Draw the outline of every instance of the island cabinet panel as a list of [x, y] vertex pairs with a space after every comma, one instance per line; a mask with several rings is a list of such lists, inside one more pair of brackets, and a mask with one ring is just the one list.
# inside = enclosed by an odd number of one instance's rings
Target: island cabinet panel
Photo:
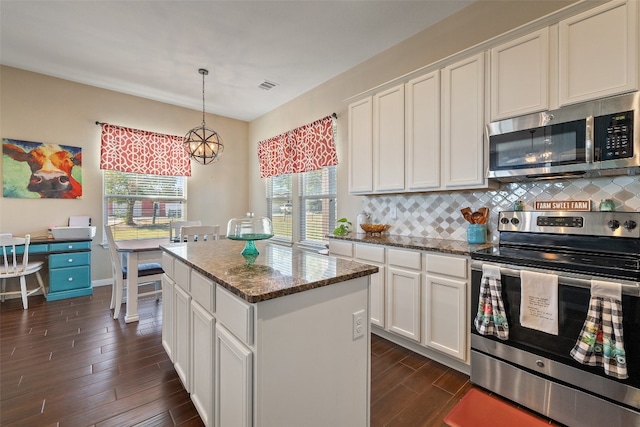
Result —
[[190, 283], [191, 287], [191, 293], [192, 299], [202, 306], [206, 310], [212, 314], [215, 310], [215, 285], [212, 281], [196, 271], [192, 269], [191, 274], [191, 279]]
[[191, 298], [189, 294], [179, 286], [176, 285], [174, 296], [174, 334], [175, 344], [173, 349], [174, 357], [174, 367], [187, 392], [190, 392], [190, 363], [191, 335], [190, 331], [191, 327]]
[[167, 276], [173, 280], [174, 276], [174, 262], [175, 258], [167, 253], [164, 252], [162, 253], [161, 264], [164, 272]]
[[253, 425], [253, 353], [230, 332], [224, 327], [220, 323], [216, 324], [215, 347], [215, 403], [214, 407], [216, 427], [249, 427]]
[[190, 292], [190, 274], [191, 268], [183, 262], [177, 261], [174, 264], [174, 280], [178, 286], [188, 293]]
[[216, 316], [220, 322], [224, 324], [230, 331], [248, 345], [253, 344], [253, 313], [254, 307], [246, 303], [218, 285], [215, 292], [217, 304], [216, 311]]
[[206, 426], [212, 426], [214, 417], [214, 348], [215, 320], [212, 314], [193, 299], [192, 298], [191, 306], [191, 399]]
[[162, 344], [171, 361], [175, 363], [173, 351], [174, 343], [174, 302], [175, 284], [171, 278], [165, 273], [162, 277], [162, 319], [163, 323], [162, 332]]

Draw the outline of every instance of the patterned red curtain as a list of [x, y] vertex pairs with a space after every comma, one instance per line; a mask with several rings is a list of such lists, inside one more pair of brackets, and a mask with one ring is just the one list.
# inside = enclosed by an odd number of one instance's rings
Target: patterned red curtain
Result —
[[100, 169], [113, 170], [132, 173], [175, 176], [191, 176], [190, 158], [183, 146], [183, 137], [163, 134], [102, 123]]
[[260, 176], [264, 178], [286, 174], [306, 172], [320, 169], [327, 166], [337, 165], [338, 162], [333, 134], [333, 120], [330, 115], [319, 120], [258, 143], [258, 156], [260, 164]]

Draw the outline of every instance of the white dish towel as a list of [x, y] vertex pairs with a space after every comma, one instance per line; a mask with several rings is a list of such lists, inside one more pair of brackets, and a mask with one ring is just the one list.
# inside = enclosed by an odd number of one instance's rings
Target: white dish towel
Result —
[[478, 332], [482, 335], [494, 335], [503, 340], [507, 340], [509, 336], [509, 329], [503, 302], [502, 297], [501, 274], [499, 266], [484, 264], [482, 265], [483, 274], [480, 286], [478, 309], [474, 324]]
[[537, 330], [554, 335], [558, 335], [558, 276], [553, 274], [546, 274], [523, 270], [520, 272], [521, 286], [520, 322], [523, 327]]
[[621, 379], [628, 378], [626, 359], [623, 340], [621, 284], [596, 280], [591, 280], [591, 298], [588, 313], [581, 332], [575, 345], [570, 354], [578, 362], [592, 366], [603, 366], [606, 374]]

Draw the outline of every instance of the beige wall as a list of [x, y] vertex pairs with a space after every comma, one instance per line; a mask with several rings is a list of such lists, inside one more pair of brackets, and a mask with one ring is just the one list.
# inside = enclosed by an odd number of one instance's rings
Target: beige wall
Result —
[[[0, 137], [83, 147], [83, 198], [79, 200], [31, 199], [0, 198], [0, 231], [17, 234], [45, 235], [49, 225], [66, 225], [70, 215], [90, 215], [98, 230], [92, 246], [92, 280], [105, 279], [111, 277], [109, 253], [100, 246], [102, 235], [102, 173], [99, 168], [100, 128], [94, 123], [98, 121], [168, 134], [183, 135], [191, 128], [201, 123], [201, 113], [187, 109], [7, 67], [0, 67]], [[225, 143], [224, 153], [219, 163], [208, 165], [192, 164], [192, 176], [188, 180], [188, 215], [190, 219], [200, 219], [206, 224], [220, 224], [225, 231], [228, 218], [244, 215], [248, 206], [248, 181], [246, 172], [248, 155], [248, 123], [213, 115], [207, 115], [207, 125], [219, 132]]]
[[[575, 1], [503, 0], [481, 0], [424, 31], [319, 86], [279, 108], [251, 122], [249, 130], [250, 165], [257, 165], [257, 142], [335, 112], [338, 116], [338, 135], [337, 146], [339, 162], [338, 171], [338, 217], [346, 216], [353, 219], [360, 209], [362, 197], [348, 195], [347, 157], [348, 153], [348, 123], [346, 99], [433, 63], [572, 4]], [[264, 184], [260, 178], [257, 167], [250, 167], [251, 209], [261, 215], [266, 215], [266, 204], [264, 198]]]

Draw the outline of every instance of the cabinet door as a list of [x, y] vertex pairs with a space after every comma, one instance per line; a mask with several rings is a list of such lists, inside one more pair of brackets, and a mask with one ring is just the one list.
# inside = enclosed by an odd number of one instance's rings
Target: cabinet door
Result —
[[373, 140], [372, 133], [373, 129], [372, 120], [372, 98], [369, 97], [349, 105], [348, 109], [349, 123], [349, 189], [350, 193], [369, 193], [373, 191]]
[[399, 191], [404, 190], [404, 85], [402, 84], [373, 95], [373, 134], [374, 188], [375, 192]]
[[174, 293], [175, 284], [165, 273], [162, 277], [162, 344], [171, 361], [175, 363], [173, 351], [174, 343]]
[[425, 282], [424, 315], [425, 345], [459, 359], [465, 361], [467, 344], [466, 339], [467, 333], [466, 310], [466, 281], [450, 279], [427, 274]]
[[388, 271], [387, 288], [387, 326], [388, 330], [416, 341], [420, 341], [420, 278], [421, 274], [418, 272], [389, 267]]
[[539, 111], [547, 110], [549, 106], [548, 98], [549, 90], [549, 28], [545, 28], [491, 49], [491, 120], [497, 120]]
[[370, 276], [370, 319], [371, 323], [383, 328], [385, 327], [385, 266], [379, 265], [378, 264], [379, 272]]
[[173, 360], [175, 369], [187, 392], [190, 392], [190, 322], [191, 314], [190, 303], [191, 297], [181, 287], [176, 285], [174, 288], [174, 345], [173, 352], [174, 356]]
[[214, 402], [213, 398], [214, 382], [214, 326], [215, 322], [213, 316], [199, 304], [192, 300], [191, 305], [191, 368], [192, 372], [191, 379], [191, 399], [199, 414], [202, 420], [206, 426], [213, 426], [213, 418]]
[[440, 160], [441, 156], [440, 145], [440, 75], [439, 70], [409, 81], [405, 86], [405, 144], [406, 190], [413, 191], [436, 189], [440, 187]]
[[443, 181], [444, 187], [459, 189], [485, 186], [483, 130], [484, 126], [484, 52], [446, 67], [442, 71], [442, 117]]
[[219, 323], [216, 323], [215, 366], [215, 389], [214, 394], [215, 406], [215, 427], [248, 427], [252, 425], [252, 393], [253, 375], [252, 352]]
[[559, 22], [559, 100], [561, 105], [613, 95], [634, 90], [638, 88], [638, 69], [637, 0], [632, 0], [627, 2], [613, 1]]

